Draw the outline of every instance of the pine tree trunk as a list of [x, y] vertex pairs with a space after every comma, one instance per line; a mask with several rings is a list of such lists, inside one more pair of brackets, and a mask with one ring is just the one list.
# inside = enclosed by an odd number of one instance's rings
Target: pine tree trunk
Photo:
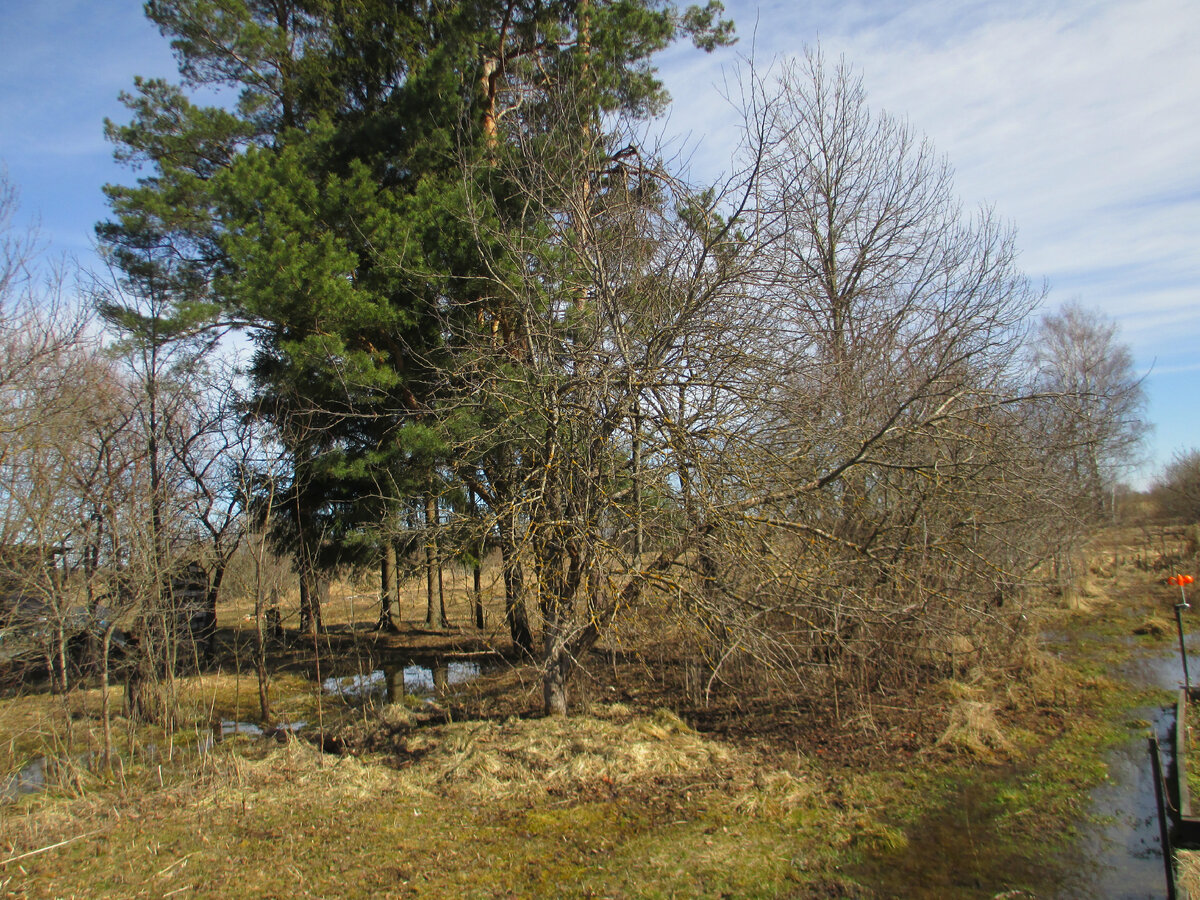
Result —
[[299, 592], [300, 596], [299, 623], [299, 630], [301, 634], [315, 634], [315, 617], [313, 612], [314, 596], [311, 574], [305, 566], [299, 576]]
[[641, 441], [642, 419], [640, 402], [635, 393], [631, 443], [632, 491], [633, 510], [635, 519], [634, 528], [633, 555], [639, 565], [644, 551], [644, 528], [642, 506], [642, 448]]
[[398, 629], [392, 617], [392, 576], [393, 572], [392, 559], [392, 549], [390, 543], [385, 543], [381, 550], [379, 562], [380, 570], [380, 611], [379, 618], [375, 627], [378, 631], [396, 632]]
[[446, 611], [444, 584], [444, 567], [439, 553], [437, 556], [437, 576], [438, 600], [440, 613], [441, 627], [448, 627], [448, 619]]
[[322, 596], [328, 592], [328, 582], [307, 566], [300, 576], [300, 632], [311, 637], [324, 632], [322, 618]]
[[444, 612], [444, 605], [441, 598], [441, 576], [436, 535], [438, 520], [437, 501], [431, 492], [426, 494], [426, 522], [427, 536], [425, 545], [427, 593], [426, 627], [440, 630], [445, 627]]
[[473, 596], [475, 619], [475, 625], [480, 630], [485, 629], [485, 622], [482, 589], [482, 576], [480, 563], [476, 562], [472, 569], [473, 585], [472, 592]]
[[505, 615], [514, 647], [527, 654], [533, 655], [533, 637], [527, 614], [524, 597], [524, 572], [515, 548], [506, 542], [501, 548], [503, 575], [505, 594]]

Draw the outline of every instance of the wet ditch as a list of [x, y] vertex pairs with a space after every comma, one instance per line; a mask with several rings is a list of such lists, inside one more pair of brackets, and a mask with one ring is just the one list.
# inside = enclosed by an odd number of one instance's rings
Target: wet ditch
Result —
[[[998, 769], [985, 779], [966, 777], [947, 788], [948, 803], [906, 828], [907, 846], [868, 859], [857, 876], [881, 897], [929, 898], [1063, 898], [1067, 900], [1157, 900], [1168, 897], [1147, 735], [1153, 731], [1162, 746], [1164, 766], [1174, 766], [1167, 749], [1172, 746], [1176, 712], [1173, 705], [1128, 710], [1128, 737], [1105, 754], [1106, 779], [1089, 792], [1085, 817], [1072, 825], [1068, 851], [1038, 850], [1012, 835], [1012, 821], [1024, 813], [1008, 802], [1035, 773], [1031, 764]], [[1180, 655], [1161, 648], [1143, 648], [1132, 641], [1120, 640], [1131, 656], [1115, 673], [1135, 687], [1176, 691], [1184, 682]], [[1200, 642], [1189, 637], [1188, 646], [1193, 669]]]

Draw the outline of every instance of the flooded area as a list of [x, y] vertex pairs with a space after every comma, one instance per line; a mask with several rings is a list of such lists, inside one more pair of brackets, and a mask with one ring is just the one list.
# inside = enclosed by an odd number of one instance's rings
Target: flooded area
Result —
[[1008, 897], [1059, 897], [1061, 867], [1050, 857], [1036, 857], [1005, 839], [1005, 822], [1011, 814], [1001, 799], [1007, 785], [1027, 774], [1024, 770], [1010, 769], [998, 778], [984, 782], [967, 779], [951, 788], [952, 803], [931, 813], [906, 830], [907, 845], [870, 861], [858, 877], [881, 897], [932, 900]]
[[[868, 862], [866, 881], [882, 896], [933, 900], [939, 898], [1053, 897], [1068, 900], [1157, 900], [1168, 897], [1148, 741], [1152, 729], [1163, 748], [1163, 768], [1174, 766], [1169, 756], [1175, 720], [1173, 705], [1130, 710], [1128, 738], [1106, 756], [1107, 779], [1090, 793], [1087, 819], [1075, 825], [1079, 836], [1068, 854], [1039, 856], [1007, 839], [1007, 823], [1023, 813], [1006, 803], [1006, 793], [1032, 776], [1031, 768], [1016, 765], [983, 782], [967, 779], [949, 791], [954, 801], [907, 829], [908, 846]], [[1143, 652], [1129, 641], [1134, 656], [1120, 667], [1119, 674], [1137, 686], [1175, 691], [1185, 682], [1179, 653], [1160, 648]], [[1197, 670], [1196, 650], [1200, 642], [1189, 636], [1190, 670]]]
[[19, 796], [43, 790], [47, 782], [47, 768], [53, 764], [47, 757], [38, 757], [25, 765], [16, 773], [8, 777], [0, 788], [0, 803], [14, 800]]
[[[1108, 757], [1108, 780], [1092, 792], [1093, 812], [1109, 824], [1085, 833], [1080, 843], [1081, 860], [1076, 883], [1061, 895], [1076, 900], [1102, 897], [1117, 900], [1156, 900], [1168, 897], [1154, 786], [1146, 735], [1137, 734]], [[1136, 655], [1121, 667], [1121, 674], [1136, 685], [1175, 691], [1184, 685], [1184, 668], [1179, 652], [1163, 651]], [[1161, 744], [1164, 770], [1174, 767], [1171, 751], [1175, 722], [1174, 707], [1159, 707], [1133, 711], [1130, 715], [1146, 719]], [[1189, 673], [1197, 668], [1198, 635], [1187, 635]]]
[[[324, 693], [353, 701], [376, 699], [385, 703], [399, 702], [404, 695], [430, 701], [451, 687], [468, 683], [500, 663], [490, 658], [469, 660], [442, 658], [417, 659], [406, 657], [393, 660], [388, 659], [378, 662], [379, 668], [348, 675], [335, 675], [322, 679]], [[223, 719], [211, 732], [200, 735], [197, 741], [184, 748], [174, 747], [170, 756], [186, 753], [207, 753], [218, 741], [240, 737], [252, 739], [280, 739], [305, 732], [308, 722], [284, 723], [266, 728], [256, 723]], [[0, 802], [10, 802], [24, 795], [41, 791], [59, 780], [55, 761], [42, 755], [24, 764], [19, 770], [0, 781]], [[148, 745], [140, 751], [152, 762], [161, 755], [158, 746]], [[72, 763], [86, 770], [91, 762], [91, 754]]]
[[[138, 753], [147, 763], [166, 762], [191, 755], [205, 755], [220, 741], [237, 737], [256, 739], [269, 738], [279, 739], [301, 733], [307, 726], [307, 722], [283, 723], [266, 729], [255, 723], [230, 720], [223, 720], [209, 732], [201, 733], [197, 739], [184, 745], [174, 744], [167, 753], [159, 745], [151, 743], [140, 748]], [[69, 769], [57, 760], [44, 756], [35, 757], [0, 783], [0, 803], [13, 801], [24, 795], [39, 792], [63, 780], [64, 774], [69, 777], [70, 770], [85, 771], [100, 763], [101, 753], [89, 752], [72, 760]], [[118, 767], [123, 764], [120, 758], [114, 757], [114, 765]]]
[[[1072, 900], [1093, 900], [1098, 897], [1119, 900], [1155, 900], [1167, 897], [1165, 874], [1155, 793], [1147, 739], [1139, 735], [1112, 753], [1108, 759], [1108, 780], [1092, 792], [1092, 812], [1103, 822], [1099, 829], [1085, 830], [1078, 844], [1082, 865], [1057, 896]], [[1166, 754], [1174, 727], [1174, 710], [1170, 708], [1149, 708], [1133, 712], [1149, 720]]]
[[385, 660], [369, 672], [327, 677], [322, 682], [322, 688], [326, 693], [349, 699], [378, 698], [387, 703], [399, 702], [405, 695], [426, 699], [432, 698], [453, 686], [467, 683], [477, 678], [495, 664], [493, 661], [432, 659], [420, 660], [404, 659], [400, 660]]

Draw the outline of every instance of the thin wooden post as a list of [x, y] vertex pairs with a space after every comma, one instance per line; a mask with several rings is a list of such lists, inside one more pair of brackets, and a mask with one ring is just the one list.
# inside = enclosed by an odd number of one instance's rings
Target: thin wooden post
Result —
[[1156, 736], [1150, 736], [1149, 741], [1149, 749], [1160, 829], [1160, 834], [1166, 879], [1167, 893], [1167, 900], [1176, 900], [1175, 876], [1166, 798], [1158, 740]]
[[1182, 611], [1191, 607], [1185, 602], [1174, 605], [1175, 613], [1179, 638], [1179, 642], [1182, 664], [1185, 680], [1185, 689], [1189, 691], [1191, 690], [1187, 656], [1182, 618]]

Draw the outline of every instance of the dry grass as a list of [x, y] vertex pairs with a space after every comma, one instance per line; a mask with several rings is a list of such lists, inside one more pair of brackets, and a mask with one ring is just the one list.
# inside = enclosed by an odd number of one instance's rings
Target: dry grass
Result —
[[[596, 785], [617, 788], [662, 778], [696, 777], [730, 765], [734, 753], [722, 744], [701, 737], [672, 713], [661, 709], [649, 718], [634, 717], [620, 706], [595, 710], [601, 715], [456, 723], [418, 730], [401, 738], [402, 756], [421, 762], [409, 770], [411, 782], [424, 790], [447, 793], [467, 799], [529, 797], [572, 793]], [[384, 727], [405, 727], [403, 712], [386, 714], [380, 719]]]
[[[639, 886], [675, 884], [667, 893], [682, 896], [771, 896], [788, 878], [792, 830], [778, 815], [803, 803], [817, 809], [807, 777], [768, 769], [755, 778], [750, 756], [701, 737], [667, 711], [640, 718], [617, 706], [583, 718], [451, 724], [421, 731], [412, 756], [400, 770], [370, 758], [331, 757], [302, 742], [236, 742], [216, 750], [186, 778], [172, 770], [158, 787], [153, 773], [137, 787], [97, 786], [84, 797], [29, 797], [0, 820], [0, 858], [21, 856], [20, 885], [0, 869], [0, 897], [20, 886], [15, 896], [118, 897], [183, 895], [209, 897], [442, 897], [642, 895]], [[811, 839], [819, 845], [834, 819], [826, 814]], [[391, 710], [397, 726], [407, 718], [401, 710]], [[745, 783], [731, 789], [733, 772]]]
[[1142, 620], [1133, 630], [1134, 635], [1144, 635], [1156, 638], [1161, 638], [1170, 634], [1175, 628], [1164, 619], [1154, 615], [1149, 615]]
[[1189, 896], [1200, 896], [1200, 851], [1181, 850], [1176, 852], [1176, 862], [1177, 886], [1187, 892]]
[[982, 688], [957, 682], [946, 682], [941, 688], [951, 700], [947, 725], [936, 745], [968, 753], [982, 760], [993, 762], [1010, 760], [1017, 755], [1017, 747], [1005, 734], [997, 717], [998, 703], [987, 696]]

